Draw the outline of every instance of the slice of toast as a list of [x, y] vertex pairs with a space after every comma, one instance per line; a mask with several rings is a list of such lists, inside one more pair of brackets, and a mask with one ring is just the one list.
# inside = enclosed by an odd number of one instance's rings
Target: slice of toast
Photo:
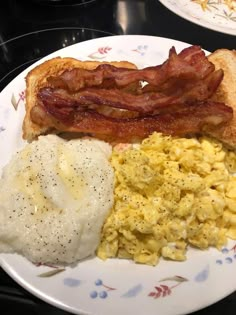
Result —
[[55, 130], [51, 130], [51, 128], [43, 126], [39, 126], [37, 123], [32, 122], [30, 113], [32, 108], [37, 104], [37, 93], [39, 89], [47, 85], [47, 78], [50, 76], [55, 76], [59, 75], [66, 70], [70, 70], [76, 67], [90, 70], [95, 68], [101, 64], [108, 63], [118, 67], [133, 69], [137, 68], [134, 64], [127, 61], [102, 62], [96, 61], [81, 61], [74, 58], [65, 57], [65, 58], [57, 57], [46, 61], [42, 63], [34, 68], [27, 74], [26, 79], [26, 95], [25, 110], [26, 112], [23, 123], [23, 139], [24, 139], [30, 142], [37, 138], [40, 135], [46, 134], [49, 132], [56, 132]]
[[227, 125], [222, 126], [211, 132], [211, 135], [215, 137], [229, 147], [235, 149], [236, 147], [236, 51], [234, 50], [223, 49], [219, 49], [214, 52], [207, 57], [215, 65], [216, 69], [221, 68], [224, 72], [224, 76], [223, 80], [217, 90], [217, 91], [212, 98], [215, 101], [223, 102], [227, 105], [232, 107], [234, 111], [233, 118]]
[[[137, 68], [134, 64], [126, 61], [114, 62], [82, 61], [72, 58], [65, 58], [57, 57], [46, 61], [32, 69], [26, 76], [26, 102], [25, 106], [26, 112], [23, 124], [23, 138], [29, 142], [35, 139], [40, 135], [54, 132], [58, 132], [49, 127], [41, 126], [32, 122], [30, 115], [31, 110], [37, 102], [37, 93], [39, 89], [47, 85], [47, 78], [50, 76], [55, 76], [60, 75], [63, 71], [72, 69], [76, 67], [86, 69], [95, 69], [100, 64], [105, 63], [109, 63], [117, 67], [123, 67], [133, 69]], [[215, 94], [212, 98], [212, 100], [222, 102], [234, 109], [234, 115], [232, 120], [229, 124], [222, 126], [211, 132], [211, 135], [224, 143], [231, 148], [236, 148], [236, 50], [219, 49], [208, 56], [209, 60], [215, 65], [216, 69], [222, 68], [224, 72], [224, 78]]]

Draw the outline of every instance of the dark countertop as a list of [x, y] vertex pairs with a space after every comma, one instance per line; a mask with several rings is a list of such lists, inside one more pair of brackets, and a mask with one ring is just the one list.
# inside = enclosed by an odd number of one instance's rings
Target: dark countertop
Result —
[[[211, 51], [221, 47], [233, 49], [236, 45], [236, 37], [210, 30], [194, 24], [183, 19], [168, 10], [156, 0], [77, 0], [83, 3], [90, 2], [86, 5], [73, 6], [39, 5], [40, 0], [9, 0], [0, 2], [0, 90], [18, 74], [32, 63], [51, 52], [66, 46], [89, 39], [117, 34], [141, 34], [165, 37], [175, 39], [189, 43], [201, 45], [205, 49]], [[72, 0], [67, 0], [67, 2], [75, 2]]]
[[[76, 5], [72, 5], [77, 1], [67, 0], [70, 6], [55, 5], [58, 1], [54, 1], [54, 5], [48, 5], [42, 4], [40, 0], [9, 0], [0, 2], [0, 91], [19, 73], [34, 62], [52, 52], [69, 45], [89, 39], [106, 36], [122, 34], [138, 34], [160, 36], [200, 45], [206, 50], [211, 51], [221, 48], [227, 48], [232, 49], [236, 48], [236, 36], [228, 35], [207, 29], [189, 22], [172, 13], [156, 0], [78, 0]], [[21, 288], [0, 269], [0, 291], [1, 315], [22, 313], [26, 314], [64, 315], [69, 314], [39, 300]], [[219, 315], [223, 314], [228, 315], [235, 314], [236, 304], [236, 292], [221, 301], [193, 314], [198, 315]]]

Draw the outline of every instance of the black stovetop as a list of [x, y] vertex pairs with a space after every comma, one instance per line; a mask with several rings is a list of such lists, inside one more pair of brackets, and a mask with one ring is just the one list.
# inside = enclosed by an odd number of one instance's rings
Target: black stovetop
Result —
[[[39, 59], [54, 51], [69, 45], [94, 38], [114, 35], [133, 34], [151, 35], [171, 38], [190, 43], [200, 45], [209, 52], [219, 48], [236, 48], [236, 37], [209, 30], [189, 22], [179, 17], [168, 10], [156, 0], [56, 0], [52, 1], [32, 0], [2, 0], [0, 4], [0, 91], [20, 72]], [[9, 315], [21, 313], [26, 314], [64, 315], [68, 313], [49, 305], [33, 296], [19, 286], [0, 268], [0, 315]], [[222, 314], [229, 315], [235, 314], [236, 306], [236, 292], [221, 301], [193, 314], [198, 315]]]

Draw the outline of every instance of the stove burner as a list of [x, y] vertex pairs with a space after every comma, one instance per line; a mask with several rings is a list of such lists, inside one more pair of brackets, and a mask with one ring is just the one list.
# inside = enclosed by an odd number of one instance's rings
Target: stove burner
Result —
[[[21, 0], [12, 0], [3, 5], [8, 9], [8, 14], [2, 14], [0, 9], [0, 91], [17, 75], [36, 61], [46, 56], [51, 53], [67, 46], [91, 39], [113, 35], [123, 34], [123, 27], [117, 22], [118, 6], [117, 1], [113, 2], [109, 0], [32, 0], [25, 1]], [[90, 3], [95, 5], [85, 5]]]
[[0, 44], [0, 91], [14, 78], [25, 69], [38, 60], [59, 49], [90, 39], [114, 35], [115, 34], [103, 31], [94, 29], [80, 28], [66, 27], [64, 28], [55, 28], [37, 31], [21, 35], [1, 43]]
[[32, 0], [32, 2], [37, 3], [43, 5], [48, 5], [53, 6], [51, 5], [64, 6], [80, 6], [89, 4], [96, 1], [97, 0]]

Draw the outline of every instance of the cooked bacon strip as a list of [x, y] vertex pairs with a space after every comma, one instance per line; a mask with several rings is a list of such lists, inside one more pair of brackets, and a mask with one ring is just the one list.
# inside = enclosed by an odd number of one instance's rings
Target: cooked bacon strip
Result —
[[201, 102], [190, 105], [186, 105], [186, 108], [179, 112], [170, 113], [134, 118], [115, 118], [107, 117], [91, 110], [81, 111], [64, 112], [64, 108], [62, 109], [55, 106], [49, 106], [44, 108], [41, 106], [34, 107], [31, 113], [31, 117], [33, 121], [42, 125], [46, 124], [60, 131], [67, 132], [81, 132], [104, 136], [112, 137], [119, 141], [130, 141], [136, 138], [142, 138], [146, 137], [155, 131], [168, 135], [179, 136], [204, 132], [227, 122], [232, 119], [233, 113], [232, 108], [221, 103], [211, 102]]
[[73, 94], [68, 93], [67, 90], [60, 89], [44, 88], [41, 89], [38, 94], [39, 99], [44, 103], [55, 105], [58, 107], [70, 107], [72, 108], [94, 104], [101, 106], [102, 105], [143, 113], [159, 112], [169, 110], [171, 105], [180, 104], [187, 102], [198, 101], [202, 101], [207, 99], [213, 95], [223, 78], [223, 74], [222, 69], [209, 74], [205, 79], [187, 85], [180, 89], [176, 89], [172, 95], [166, 95], [157, 92], [145, 93], [138, 95], [129, 94], [117, 89], [113, 89], [109, 90], [105, 89], [91, 88], [86, 89]]
[[198, 46], [190, 46], [177, 54], [174, 47], [171, 48], [169, 54], [169, 58], [161, 65], [146, 68], [138, 70], [122, 68], [118, 68], [108, 64], [103, 64], [92, 70], [77, 68], [63, 72], [60, 76], [53, 76], [48, 78], [49, 86], [66, 89], [72, 92], [76, 92], [85, 87], [101, 86], [105, 80], [111, 80], [118, 87], [123, 87], [138, 81], [145, 81], [154, 86], [159, 86], [163, 84], [171, 78], [194, 80], [202, 79], [215, 69], [213, 64], [209, 62], [202, 49]]

